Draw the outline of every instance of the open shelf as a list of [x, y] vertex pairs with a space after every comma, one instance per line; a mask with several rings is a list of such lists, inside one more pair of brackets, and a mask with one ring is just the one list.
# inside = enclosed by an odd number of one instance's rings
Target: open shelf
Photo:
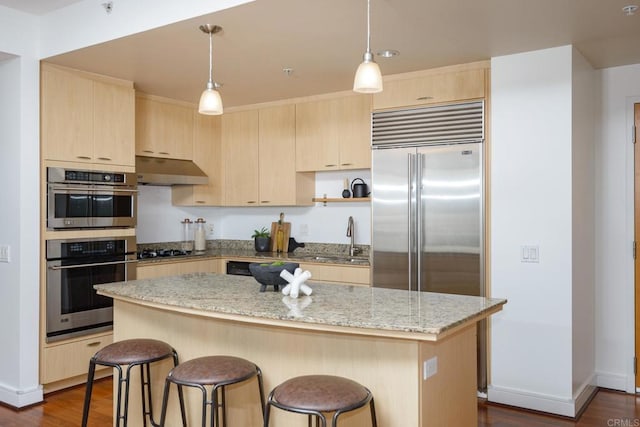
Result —
[[363, 198], [312, 198], [313, 203], [314, 202], [329, 203], [339, 203], [360, 202], [367, 202], [371, 200], [371, 198], [369, 197], [365, 197]]

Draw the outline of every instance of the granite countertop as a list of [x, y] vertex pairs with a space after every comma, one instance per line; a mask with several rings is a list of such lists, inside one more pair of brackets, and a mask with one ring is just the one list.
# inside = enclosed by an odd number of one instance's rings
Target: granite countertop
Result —
[[172, 262], [176, 262], [193, 260], [199, 258], [252, 258], [270, 260], [277, 260], [297, 262], [306, 262], [336, 264], [340, 264], [356, 266], [370, 266], [369, 256], [357, 256], [351, 257], [347, 255], [335, 254], [327, 254], [319, 253], [315, 254], [305, 253], [294, 253], [258, 252], [254, 250], [238, 248], [224, 248], [211, 248], [204, 251], [194, 251], [187, 255], [175, 257], [161, 257], [140, 259], [139, 263], [143, 265], [147, 263]]
[[297, 300], [284, 295], [280, 292], [259, 292], [259, 283], [252, 277], [226, 275], [211, 273], [197, 273], [184, 275], [99, 285], [94, 286], [100, 295], [156, 306], [171, 310], [186, 310], [212, 317], [230, 317], [252, 323], [277, 324], [293, 327], [320, 329], [325, 326], [351, 329], [351, 333], [366, 335], [385, 335], [380, 331], [387, 331], [391, 337], [408, 333], [407, 338], [432, 341], [443, 337], [465, 323], [477, 320], [501, 309], [507, 300], [468, 296], [409, 291], [369, 287], [315, 283], [310, 285], [313, 290], [312, 296], [301, 295]]

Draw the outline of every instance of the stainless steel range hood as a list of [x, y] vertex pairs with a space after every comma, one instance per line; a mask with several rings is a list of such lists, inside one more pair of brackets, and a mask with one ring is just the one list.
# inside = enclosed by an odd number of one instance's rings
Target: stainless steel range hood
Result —
[[136, 156], [136, 173], [139, 184], [162, 185], [185, 185], [208, 184], [208, 177], [194, 162], [187, 160], [170, 159], [141, 156]]

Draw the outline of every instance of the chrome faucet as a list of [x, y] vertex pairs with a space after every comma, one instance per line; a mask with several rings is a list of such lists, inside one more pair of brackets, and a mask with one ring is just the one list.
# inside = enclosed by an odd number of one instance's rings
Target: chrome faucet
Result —
[[352, 216], [349, 216], [348, 221], [348, 225], [346, 233], [346, 236], [351, 238], [350, 242], [349, 253], [350, 256], [354, 256], [360, 253], [361, 252], [360, 248], [355, 247], [354, 242], [355, 234], [354, 221]]

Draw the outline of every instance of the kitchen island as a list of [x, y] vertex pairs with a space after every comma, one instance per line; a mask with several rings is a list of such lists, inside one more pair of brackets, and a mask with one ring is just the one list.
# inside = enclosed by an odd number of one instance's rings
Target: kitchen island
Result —
[[[251, 277], [210, 274], [184, 275], [95, 286], [99, 294], [114, 298], [114, 340], [142, 337], [164, 340], [175, 347], [182, 361], [205, 355], [226, 354], [243, 357], [256, 363], [263, 371], [266, 393], [276, 385], [293, 376], [309, 374], [328, 374], [345, 376], [363, 384], [373, 391], [380, 426], [477, 426], [476, 382], [476, 322], [502, 309], [505, 300], [363, 287], [313, 283], [313, 295], [292, 299], [277, 292], [258, 292], [259, 284]], [[228, 387], [227, 402], [230, 426], [261, 426], [261, 414], [254, 382]], [[281, 427], [305, 424], [304, 417], [282, 411], [274, 411], [271, 425]], [[340, 427], [369, 426], [368, 412], [364, 408], [341, 417]], [[154, 367], [154, 405], [158, 409], [165, 375], [170, 367], [168, 363]], [[190, 422], [197, 423], [200, 415], [200, 395], [186, 390]], [[140, 425], [138, 393], [132, 392], [130, 425]], [[170, 425], [180, 425], [174, 388], [169, 413]], [[132, 388], [137, 387], [140, 381], [133, 379]]]

